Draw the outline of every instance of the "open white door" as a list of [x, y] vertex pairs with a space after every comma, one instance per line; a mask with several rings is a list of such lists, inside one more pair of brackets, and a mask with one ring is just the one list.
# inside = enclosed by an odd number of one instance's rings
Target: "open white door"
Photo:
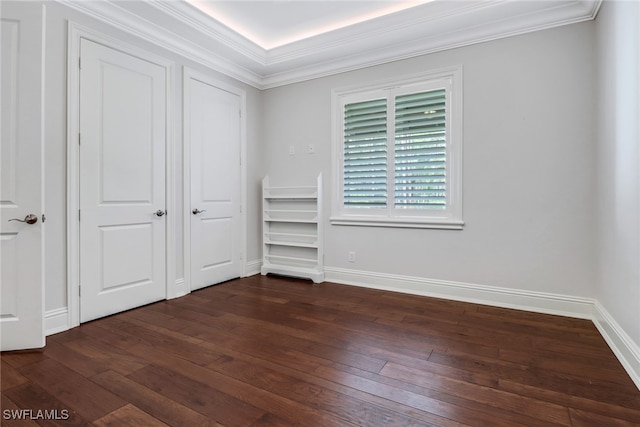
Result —
[[43, 51], [44, 6], [34, 3], [0, 2], [1, 32], [1, 79], [0, 204], [0, 331], [1, 351], [43, 347], [45, 343], [44, 331], [43, 274], [43, 206], [42, 187], [43, 175]]
[[202, 76], [198, 76], [191, 72], [185, 72], [185, 139], [190, 150], [191, 198], [190, 216], [191, 220], [190, 241], [191, 271], [190, 269], [191, 291], [241, 276], [240, 177], [240, 147], [241, 123], [240, 119], [241, 105], [240, 96], [220, 88]]
[[81, 38], [80, 102], [80, 321], [84, 322], [163, 299], [166, 295], [166, 208], [165, 203], [166, 181], [166, 68], [146, 60]]

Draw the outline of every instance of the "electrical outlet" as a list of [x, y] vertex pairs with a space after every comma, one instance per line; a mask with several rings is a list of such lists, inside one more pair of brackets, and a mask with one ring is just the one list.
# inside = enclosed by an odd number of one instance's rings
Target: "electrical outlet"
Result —
[[350, 251], [348, 254], [348, 261], [352, 263], [355, 263], [356, 259], [356, 256], [354, 251]]
[[308, 144], [308, 154], [315, 154], [315, 148], [314, 144]]

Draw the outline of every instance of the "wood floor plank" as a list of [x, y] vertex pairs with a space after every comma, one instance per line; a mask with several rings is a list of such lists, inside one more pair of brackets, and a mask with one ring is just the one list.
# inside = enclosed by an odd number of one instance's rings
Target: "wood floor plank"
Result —
[[97, 385], [85, 377], [66, 367], [53, 359], [49, 359], [20, 368], [20, 372], [34, 383], [45, 389], [58, 400], [81, 415], [84, 419], [95, 420], [123, 406], [127, 403], [112, 393]]
[[101, 322], [101, 325], [116, 332], [123, 332], [130, 337], [134, 337], [139, 341], [144, 341], [148, 343], [153, 343], [156, 351], [165, 352], [179, 356], [199, 364], [205, 365], [213, 360], [209, 354], [191, 341], [190, 337], [169, 336], [157, 331], [152, 328], [141, 326], [135, 322], [127, 321], [126, 317], [110, 317]]
[[337, 417], [358, 425], [422, 425], [425, 420], [413, 419], [403, 413], [407, 411], [393, 411], [375, 403], [367, 396], [363, 398], [356, 397], [350, 391], [345, 389], [341, 390], [331, 384], [321, 383], [317, 381], [305, 381], [304, 376], [299, 373], [276, 367], [273, 370], [268, 362], [252, 358], [248, 360], [241, 360], [236, 357], [228, 357], [208, 367], [259, 388], [267, 390], [286, 398], [317, 409], [323, 412], [332, 413]]
[[91, 377], [91, 380], [98, 384], [144, 411], [151, 414], [155, 417], [168, 425], [176, 427], [185, 426], [219, 427], [223, 426], [214, 420], [179, 403], [172, 399], [143, 386], [132, 380], [112, 371], [107, 371]]
[[[640, 425], [640, 392], [590, 321], [329, 283], [316, 284], [291, 278], [253, 276], [205, 288], [178, 299], [153, 304], [91, 322], [47, 338], [48, 346], [40, 350], [3, 353], [0, 357], [2, 406], [14, 410], [69, 410], [70, 420], [37, 420], [37, 425], [145, 425], [234, 427], [239, 426], [307, 426], [312, 427], [385, 426], [619, 426]], [[2, 420], [3, 425], [35, 425], [31, 420]]]
[[77, 340], [65, 344], [64, 347], [83, 355], [91, 359], [105, 370], [107, 369], [115, 371], [124, 375], [128, 374], [144, 367], [149, 363], [146, 360], [132, 355], [125, 351], [95, 340]]
[[353, 374], [353, 367], [345, 370], [328, 367], [321, 367], [314, 373], [320, 377], [340, 384], [346, 387], [403, 405], [428, 414], [439, 420], [435, 425], [446, 425], [447, 421], [471, 426], [486, 425], [505, 427], [517, 425], [526, 425], [516, 423], [511, 419], [496, 418], [496, 413], [485, 412], [464, 406], [462, 399], [451, 398], [446, 393], [425, 393], [417, 388], [403, 387], [396, 382], [380, 380], [377, 374], [366, 373], [362, 371]]
[[573, 427], [589, 427], [596, 426], [619, 427], [636, 427], [640, 424], [636, 422], [631, 422], [624, 420], [599, 415], [588, 411], [571, 409], [570, 410], [571, 419]]
[[499, 389], [545, 401], [560, 404], [576, 410], [590, 413], [600, 415], [604, 417], [610, 416], [614, 419], [620, 419], [625, 420], [634, 424], [640, 426], [640, 407], [630, 408], [618, 405], [619, 402], [611, 403], [585, 398], [529, 385], [507, 380], [500, 380], [498, 386]]
[[96, 427], [137, 427], [141, 426], [152, 427], [167, 427], [167, 424], [164, 423], [153, 417], [131, 404], [128, 404], [114, 411], [93, 422]]
[[37, 427], [38, 423], [34, 420], [22, 416], [21, 408], [6, 395], [2, 393], [0, 403], [0, 407], [2, 410], [2, 425], [8, 427]]
[[[88, 424], [90, 419], [88, 420], [66, 403], [60, 400], [48, 390], [34, 383], [29, 383], [13, 388], [6, 392], [6, 396], [20, 409], [29, 411], [28, 414], [22, 414], [23, 417], [36, 422], [36, 424], [48, 426], [83, 426]], [[45, 411], [56, 414], [52, 417], [40, 417], [37, 411]]]
[[566, 425], [570, 423], [569, 414], [567, 408], [557, 404], [546, 402], [488, 387], [482, 386], [436, 374], [426, 374], [422, 371], [389, 362], [379, 374], [405, 382], [451, 394], [458, 394], [476, 402], [516, 413], [527, 413], [534, 417], [544, 421], [561, 425]]
[[[171, 354], [165, 354], [153, 352], [153, 345], [140, 342], [133, 344], [122, 341], [113, 340], [112, 342], [125, 346], [134, 354], [146, 355], [151, 362], [166, 369], [176, 371], [192, 380], [209, 386], [214, 391], [221, 391], [240, 400], [262, 409], [266, 412], [269, 411], [281, 418], [289, 420], [290, 425], [315, 427], [330, 426], [350, 426], [351, 424], [327, 414], [286, 399], [280, 396], [227, 376], [218, 372], [213, 371]], [[211, 344], [212, 348], [218, 345]]]
[[251, 425], [251, 427], [291, 427], [291, 421], [284, 419], [280, 418], [272, 413], [267, 413]]
[[166, 397], [171, 399], [224, 425], [237, 426], [248, 426], [264, 415], [264, 411], [250, 404], [200, 382], [192, 379], [170, 368], [153, 365], [149, 365], [127, 377], [133, 381]]
[[0, 374], [1, 384], [0, 386], [2, 391], [4, 391], [14, 387], [28, 382], [29, 380], [18, 372], [15, 368], [10, 365], [4, 362], [1, 366]]
[[38, 362], [47, 359], [47, 357], [43, 349], [37, 349], [35, 350], [29, 350], [9, 352], [5, 352], [0, 355], [0, 362], [16, 368]]
[[[86, 377], [89, 377], [103, 371], [107, 370], [108, 368], [98, 363], [89, 356], [80, 353], [71, 348], [68, 347], [64, 344], [71, 342], [78, 341], [78, 339], [65, 341], [62, 343], [56, 340], [48, 339], [47, 342], [46, 351], [47, 357], [56, 361], [68, 368]], [[83, 337], [88, 342], [92, 342], [87, 337]]]

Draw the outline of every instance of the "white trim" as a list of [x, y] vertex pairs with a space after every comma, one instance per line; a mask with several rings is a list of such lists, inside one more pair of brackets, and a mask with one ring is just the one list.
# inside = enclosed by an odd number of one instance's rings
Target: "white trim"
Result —
[[266, 64], [267, 51], [263, 48], [241, 36], [225, 25], [203, 13], [187, 2], [169, 2], [161, 0], [150, 0], [149, 4], [177, 20], [186, 23], [208, 37], [242, 54], [253, 61], [258, 64]]
[[[331, 179], [333, 185], [330, 224], [336, 225], [448, 229], [460, 230], [464, 227], [463, 214], [463, 194], [462, 190], [463, 176], [463, 65], [455, 65], [443, 68], [384, 79], [365, 84], [334, 88], [331, 93], [331, 113], [332, 125], [331, 129], [332, 169]], [[345, 208], [343, 201], [343, 167], [344, 163], [343, 136], [344, 118], [343, 113], [346, 103], [386, 98], [388, 103], [387, 111], [388, 127], [393, 130], [394, 117], [392, 113], [394, 108], [393, 99], [396, 95], [435, 89], [445, 88], [447, 92], [447, 162], [446, 169], [447, 191], [447, 203], [446, 210], [438, 211], [415, 209], [395, 209], [393, 205], [392, 179], [388, 179], [388, 207], [379, 209]], [[388, 155], [387, 174], [393, 174], [393, 137], [388, 135], [387, 145]]]
[[[143, 12], [128, 9], [128, 3], [111, 0], [95, 1], [55, 0], [61, 4], [92, 17], [125, 32], [260, 89], [266, 89], [441, 51], [594, 19], [603, 0], [582, 0], [562, 2], [485, 1], [466, 4], [459, 2], [430, 2], [425, 5], [272, 49], [266, 50], [201, 13], [188, 4], [180, 2], [147, 1]], [[187, 39], [180, 34], [180, 28], [194, 29], [202, 35], [199, 41]], [[154, 24], [154, 17], [173, 21], [175, 26]]]
[[635, 343], [601, 304], [599, 301], [595, 301], [593, 312], [593, 321], [596, 327], [640, 391], [640, 347]]
[[330, 221], [331, 225], [361, 226], [380, 227], [411, 228], [445, 229], [452, 230], [462, 230], [464, 225], [464, 221], [446, 220], [441, 221], [429, 219], [421, 220], [418, 218], [411, 219], [397, 218], [391, 218], [389, 219], [374, 217], [343, 215], [341, 216], [334, 216], [330, 217]]
[[377, 289], [453, 300], [542, 313], [573, 317], [584, 319], [591, 319], [592, 309], [594, 303], [593, 299], [491, 286], [418, 277], [379, 273], [357, 270], [325, 267], [326, 280], [331, 282]]
[[67, 307], [46, 311], [44, 315], [45, 329], [45, 335], [47, 336], [62, 332], [70, 329], [69, 320], [70, 319]]
[[184, 217], [183, 224], [183, 243], [184, 280], [190, 293], [191, 285], [191, 219], [191, 151], [188, 125], [186, 127], [190, 92], [187, 82], [192, 78], [238, 96], [240, 100], [240, 214], [241, 231], [240, 264], [241, 269], [240, 276], [245, 278], [246, 266], [244, 261], [247, 253], [247, 194], [246, 190], [248, 183], [246, 163], [247, 153], [247, 125], [246, 114], [247, 106], [246, 93], [243, 89], [211, 77], [205, 74], [184, 66], [182, 80], [183, 94], [182, 104], [183, 177], [183, 198], [184, 204], [182, 208]]
[[180, 278], [180, 279], [175, 280], [174, 291], [173, 295], [169, 296], [167, 296], [167, 300], [168, 299], [178, 298], [186, 295], [190, 293], [190, 290], [188, 286], [186, 286], [186, 283], [184, 278]]
[[125, 9], [123, 2], [105, 0], [97, 1], [87, 1], [55, 0], [55, 1], [98, 20], [155, 45], [161, 47], [211, 69], [222, 73], [238, 80], [256, 87], [260, 87], [260, 76], [250, 70], [203, 46], [198, 45], [191, 41], [171, 31], [167, 28], [154, 23]]
[[[41, 172], [40, 179], [40, 198], [41, 218], [45, 218], [46, 202], [46, 97], [46, 59], [47, 21], [47, 6], [43, 3], [41, 15], [41, 29], [40, 74], [40, 142], [40, 168]], [[41, 222], [40, 262], [40, 310], [44, 311], [46, 306], [46, 235], [47, 237], [45, 221]], [[46, 311], [43, 316], [40, 332], [41, 347], [46, 346], [47, 326]]]
[[67, 223], [67, 296], [68, 322], [69, 328], [80, 325], [79, 276], [79, 225], [78, 221], [79, 197], [79, 153], [77, 140], [79, 132], [79, 70], [78, 63], [80, 55], [80, 36], [77, 25], [70, 21], [68, 25], [67, 56], [67, 177], [67, 213], [66, 217]]
[[175, 215], [171, 215], [172, 208], [175, 204], [175, 154], [174, 115], [173, 108], [175, 104], [174, 77], [174, 62], [127, 43], [71, 21], [69, 21], [68, 28], [67, 63], [67, 272], [68, 276], [67, 293], [68, 325], [70, 329], [80, 324], [79, 273], [79, 223], [78, 219], [79, 203], [79, 146], [78, 142], [79, 128], [79, 74], [80, 40], [83, 38], [140, 58], [165, 68], [166, 72], [165, 90], [166, 94], [166, 145], [165, 174], [166, 187], [165, 202], [168, 212], [166, 226], [165, 256], [166, 260], [165, 278], [166, 282], [166, 298], [176, 297], [175, 280], [175, 234], [176, 230]]
[[257, 259], [259, 260], [255, 260], [247, 262], [245, 268], [245, 272], [243, 277], [247, 277], [260, 274], [261, 273], [262, 261], [261, 259]]
[[[407, 16], [401, 27], [388, 25], [384, 26], [388, 31], [373, 28], [366, 35], [364, 30], [355, 38], [348, 35], [349, 28], [316, 39], [306, 40], [268, 51], [268, 65], [288, 62], [302, 65], [285, 67], [281, 72], [264, 72], [260, 88], [268, 89], [403, 60], [430, 54], [586, 21], [594, 19], [602, 1], [581, 0], [574, 2], [525, 2], [517, 1], [502, 1], [472, 2], [467, 6], [448, 14]], [[461, 2], [435, 2], [452, 8]], [[529, 10], [531, 5], [538, 10]], [[518, 11], [511, 8], [523, 7]], [[430, 28], [440, 28], [433, 32]], [[404, 12], [417, 12], [411, 9]], [[400, 39], [401, 43], [391, 42]], [[303, 58], [318, 58], [313, 60]]]

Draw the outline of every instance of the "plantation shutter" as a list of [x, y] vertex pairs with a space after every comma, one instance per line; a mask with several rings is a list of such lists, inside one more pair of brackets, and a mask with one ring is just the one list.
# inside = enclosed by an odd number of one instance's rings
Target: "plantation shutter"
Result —
[[348, 104], [344, 108], [344, 164], [343, 191], [344, 207], [351, 208], [383, 208], [387, 206], [387, 99], [377, 99]]
[[397, 96], [395, 100], [395, 168], [394, 172], [395, 182], [394, 207], [404, 209], [411, 208], [446, 209], [446, 93], [445, 88], [431, 91]]

